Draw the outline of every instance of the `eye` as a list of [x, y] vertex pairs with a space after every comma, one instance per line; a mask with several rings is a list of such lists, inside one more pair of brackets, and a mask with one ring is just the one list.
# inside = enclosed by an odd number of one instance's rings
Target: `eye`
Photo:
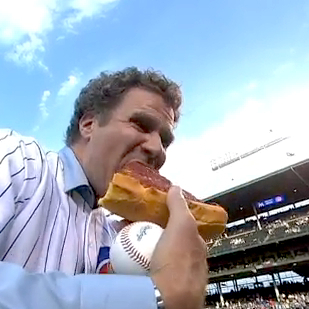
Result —
[[143, 133], [148, 133], [157, 132], [160, 136], [161, 143], [163, 148], [167, 149], [173, 141], [174, 137], [172, 133], [168, 127], [162, 127], [161, 124], [160, 120], [157, 119], [148, 115], [142, 114], [135, 114], [130, 117], [130, 121], [137, 130]]
[[151, 118], [144, 115], [134, 115], [130, 118], [130, 122], [134, 124], [135, 127], [137, 127], [137, 129], [144, 133], [148, 133], [152, 132], [155, 128], [156, 126], [156, 122]]
[[134, 120], [133, 123], [137, 126], [139, 130], [145, 133], [150, 133], [151, 131], [150, 125], [145, 121], [141, 120]]

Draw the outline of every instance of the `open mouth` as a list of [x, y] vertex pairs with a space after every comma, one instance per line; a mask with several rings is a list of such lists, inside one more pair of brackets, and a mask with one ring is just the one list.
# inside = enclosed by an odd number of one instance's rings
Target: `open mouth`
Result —
[[126, 161], [122, 163], [121, 162], [119, 166], [116, 170], [116, 173], [121, 171], [125, 166], [130, 164], [134, 162], [137, 162], [144, 165], [145, 166], [150, 167], [148, 168], [152, 168], [152, 166], [151, 166], [144, 161], [139, 159], [132, 159], [127, 161]]

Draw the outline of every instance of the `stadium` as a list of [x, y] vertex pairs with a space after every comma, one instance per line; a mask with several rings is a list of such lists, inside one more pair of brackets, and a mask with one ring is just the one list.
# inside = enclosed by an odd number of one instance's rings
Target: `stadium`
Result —
[[[309, 159], [303, 159], [295, 158], [295, 153], [285, 151], [285, 160], [280, 168], [249, 181], [243, 183], [204, 199], [205, 202], [218, 203], [227, 209], [229, 216], [229, 220], [225, 233], [219, 238], [208, 244], [209, 281], [205, 303], [206, 308], [309, 308], [309, 248]], [[288, 139], [280, 138], [250, 152], [230, 158], [224, 162], [212, 163], [212, 171], [223, 170], [229, 166], [233, 166], [234, 170], [239, 169], [241, 165], [234, 167], [240, 161], [252, 160], [260, 152], [264, 152], [261, 163], [268, 156], [273, 158], [274, 167], [276, 158], [286, 147]], [[273, 152], [273, 156], [269, 156], [269, 151]]]

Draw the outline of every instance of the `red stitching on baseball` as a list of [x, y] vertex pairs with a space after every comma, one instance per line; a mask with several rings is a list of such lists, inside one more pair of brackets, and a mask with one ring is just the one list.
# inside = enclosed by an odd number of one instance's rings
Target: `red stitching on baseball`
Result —
[[131, 223], [131, 226], [126, 226], [123, 230], [121, 235], [120, 236], [120, 241], [125, 251], [129, 256], [132, 260], [136, 262], [141, 266], [147, 271], [151, 270], [150, 269], [150, 261], [134, 247], [130, 240], [128, 236], [130, 227], [133, 225]]

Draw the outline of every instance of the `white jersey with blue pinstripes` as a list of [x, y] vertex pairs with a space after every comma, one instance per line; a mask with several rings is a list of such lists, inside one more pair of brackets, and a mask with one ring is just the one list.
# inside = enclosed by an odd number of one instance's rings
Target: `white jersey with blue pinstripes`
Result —
[[0, 130], [0, 260], [19, 264], [27, 270], [33, 272], [45, 272], [59, 270], [71, 275], [86, 271], [92, 273], [96, 271], [98, 254], [100, 247], [109, 246], [115, 231], [101, 208], [93, 210], [78, 192], [73, 190], [69, 194], [64, 191], [64, 168], [62, 160], [57, 153], [50, 152], [45, 153], [34, 139], [21, 136], [10, 130]]

